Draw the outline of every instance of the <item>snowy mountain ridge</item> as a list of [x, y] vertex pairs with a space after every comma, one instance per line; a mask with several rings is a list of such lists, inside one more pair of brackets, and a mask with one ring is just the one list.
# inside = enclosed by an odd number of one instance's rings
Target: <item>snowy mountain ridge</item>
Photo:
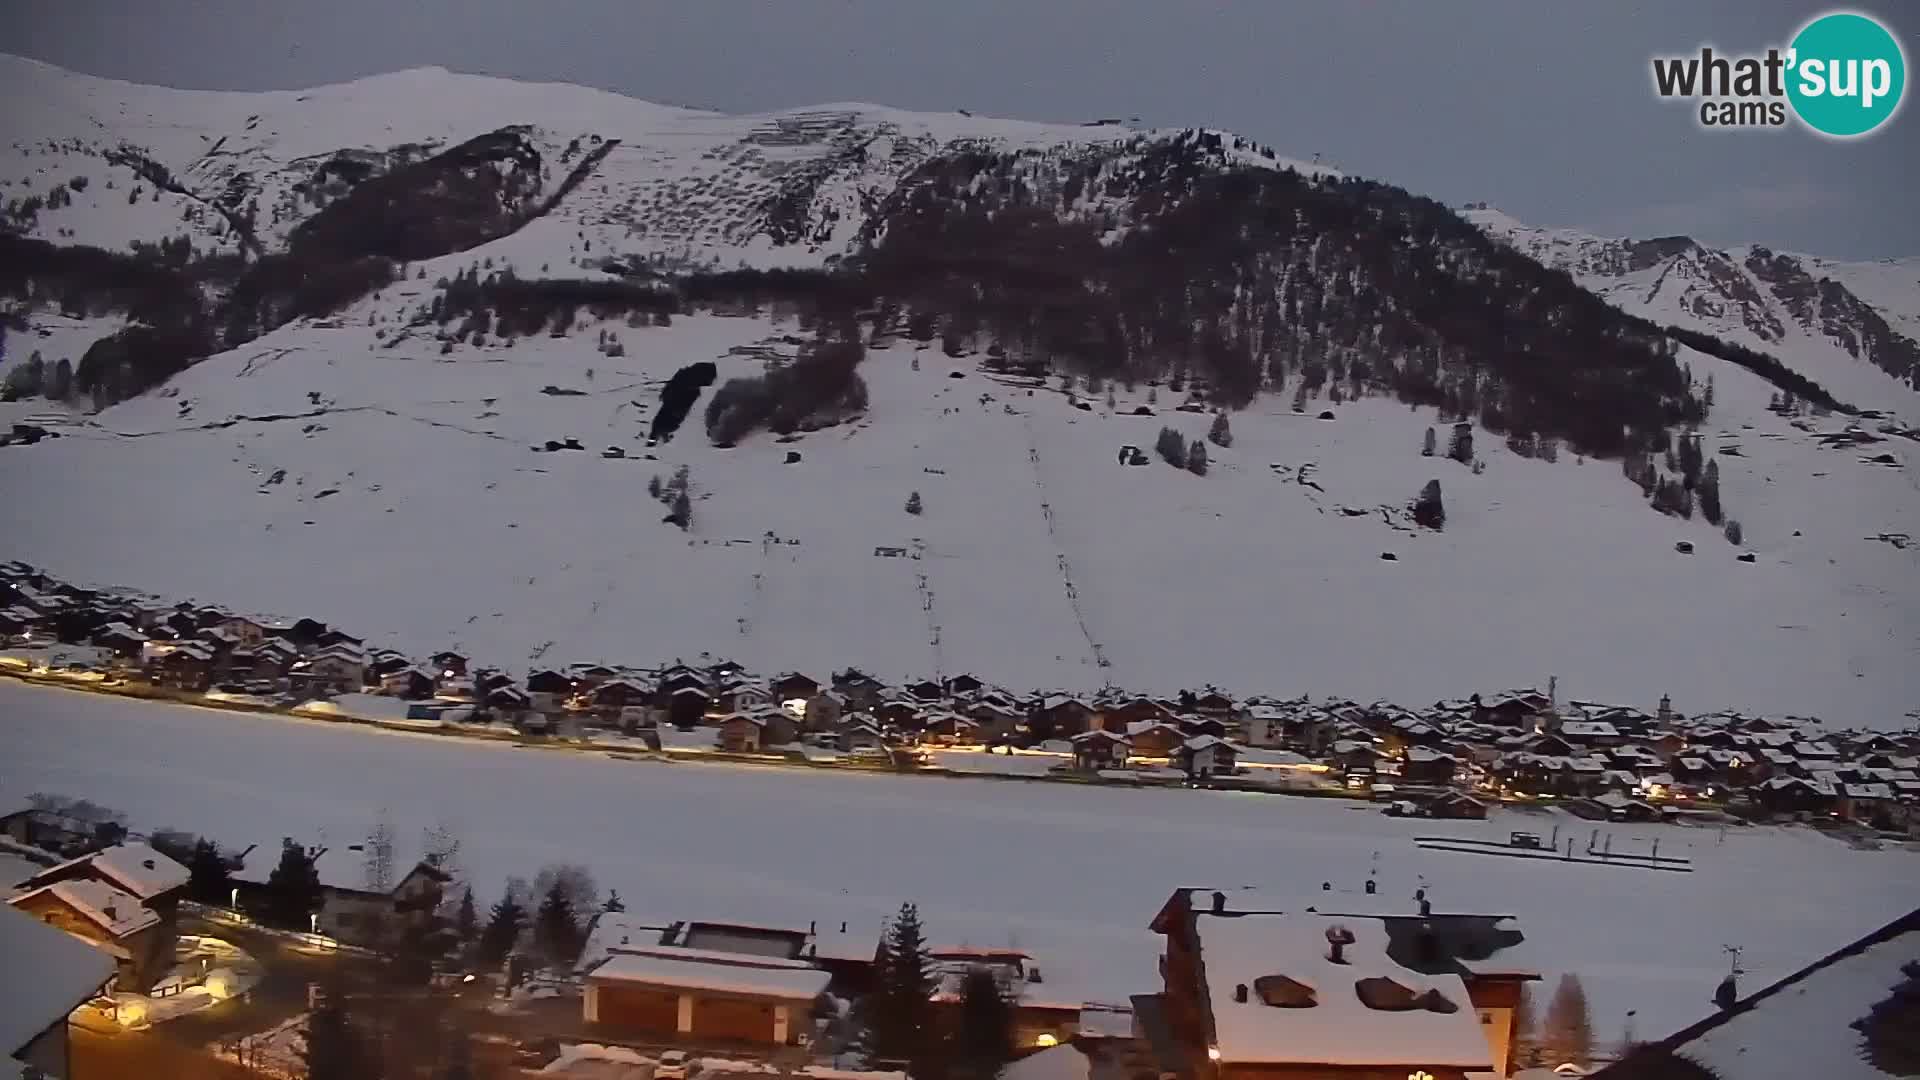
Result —
[[[792, 367], [821, 327], [784, 299], [646, 314], [563, 301], [528, 334], [503, 306], [446, 313], [460, 278], [568, 279], [631, 300], [647, 266], [827, 266], [930, 225], [935, 253], [956, 221], [1096, 222], [1093, 264], [1127, 247], [1180, 195], [1251, 164], [1270, 177], [1290, 162], [1223, 132], [1151, 133], [835, 106], [740, 118], [668, 108], [591, 91], [417, 71], [302, 92], [215, 94], [132, 87], [0, 57], [0, 90], [47, 107], [8, 112], [0, 200], [41, 198], [13, 227], [61, 250], [169, 243], [237, 257], [249, 231], [266, 259], [335, 244], [357, 266], [367, 243], [407, 246], [400, 275], [330, 297], [323, 316], [282, 312], [160, 385], [91, 415], [32, 397], [0, 405], [0, 420], [44, 425], [60, 437], [0, 448], [0, 481], [14, 514], [8, 552], [65, 577], [341, 624], [419, 656], [447, 646], [509, 668], [586, 659], [648, 663], [710, 651], [764, 670], [858, 667], [895, 678], [971, 670], [1008, 686], [1169, 690], [1210, 682], [1241, 692], [1421, 701], [1559, 677], [1571, 693], [1650, 706], [1666, 692], [1684, 712], [1726, 707], [1901, 727], [1920, 671], [1919, 512], [1911, 436], [1896, 423], [1774, 407], [1778, 388], [1725, 358], [1680, 348], [1690, 379], [1661, 400], [1612, 396], [1619, 378], [1522, 395], [1473, 369], [1470, 347], [1417, 339], [1386, 357], [1408, 381], [1443, 370], [1428, 396], [1394, 402], [1350, 338], [1301, 336], [1285, 305], [1383, 292], [1367, 229], [1299, 233], [1300, 269], [1260, 252], [1278, 287], [1264, 312], [1228, 290], [1219, 323], [1287, 361], [1260, 367], [1226, 444], [1207, 441], [1218, 402], [1204, 385], [1152, 373], [1032, 378], [992, 350], [1021, 351], [1018, 321], [988, 307], [981, 326], [914, 331], [883, 312], [862, 325], [864, 410], [715, 444], [700, 430], [709, 392], [670, 441], [646, 439], [674, 374], [704, 360], [720, 386]], [[1705, 520], [1654, 513], [1615, 461], [1575, 453], [1572, 442], [1488, 427], [1492, 404], [1648, 404], [1650, 426], [1712, 381], [1714, 401], [1698, 428], [1741, 542]], [[62, 311], [58, 278], [32, 285], [8, 371], [30, 350], [74, 362], [135, 317], [119, 309]], [[1897, 412], [1893, 378], [1805, 333], [1780, 355], [1853, 405]], [[1325, 218], [1406, 210], [1406, 196], [1324, 174], [1279, 193]], [[691, 472], [691, 522], [676, 529], [645, 489], [683, 466]], [[1423, 438], [1465, 416], [1473, 464], [1422, 454]], [[1205, 476], [1151, 459], [1161, 427], [1208, 454]], [[1432, 479], [1445, 490], [1445, 529], [1417, 529], [1407, 504]], [[1238, 232], [1216, 197], [1177, 223]], [[1484, 259], [1441, 221], [1408, 215], [1433, 241]], [[1426, 298], [1386, 294], [1379, 313], [1402, 319]], [[1121, 283], [1158, 298], [1186, 295], [1150, 277]], [[1328, 318], [1334, 331], [1366, 338], [1373, 323]], [[1876, 297], [1900, 320], [1897, 274]], [[1708, 325], [1679, 309], [1654, 321]]]
[[1920, 257], [1852, 262], [1775, 251], [1756, 244], [1717, 250], [1685, 236], [1640, 239], [1600, 237], [1577, 230], [1532, 227], [1481, 203], [1462, 214], [1493, 236], [1549, 266], [1569, 271], [1576, 280], [1623, 310], [1663, 323], [1692, 327], [1748, 347], [1773, 353], [1856, 407], [1913, 413], [1920, 393]]

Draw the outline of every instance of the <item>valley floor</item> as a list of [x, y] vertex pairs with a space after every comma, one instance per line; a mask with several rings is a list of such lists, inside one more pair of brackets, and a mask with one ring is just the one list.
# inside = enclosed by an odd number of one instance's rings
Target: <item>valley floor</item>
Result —
[[1659, 838], [1661, 854], [1691, 858], [1693, 874], [1651, 873], [1630, 868], [1487, 858], [1416, 848], [1414, 835], [1504, 836], [1509, 829], [1592, 831], [1592, 823], [1498, 810], [1486, 823], [1397, 821], [1366, 805], [1210, 792], [1139, 790], [726, 768], [680, 768], [328, 725], [288, 723], [211, 710], [139, 702], [0, 682], [0, 712], [8, 716], [8, 752], [0, 761], [0, 803], [15, 804], [36, 791], [88, 798], [126, 812], [135, 826], [183, 828], [238, 847], [290, 837], [310, 842], [357, 843], [381, 813], [391, 816], [403, 841], [438, 823], [459, 833], [464, 871], [483, 900], [549, 862], [581, 862], [637, 912], [791, 921], [835, 917], [877, 922], [905, 900], [917, 900], [936, 940], [978, 945], [1013, 943], [1035, 955], [1055, 989], [1107, 1001], [1157, 989], [1157, 942], [1145, 925], [1174, 886], [1264, 886], [1309, 898], [1326, 880], [1345, 893], [1376, 873], [1389, 901], [1425, 885], [1443, 909], [1511, 912], [1529, 935], [1524, 958], [1549, 977], [1576, 970], [1588, 986], [1599, 1036], [1614, 1039], [1632, 1008], [1641, 1037], [1700, 1018], [1725, 967], [1724, 945], [1740, 945], [1749, 980], [1777, 978], [1909, 908], [1920, 885], [1920, 860], [1908, 851], [1860, 851], [1805, 829], [1686, 830], [1607, 826], [1615, 852]]

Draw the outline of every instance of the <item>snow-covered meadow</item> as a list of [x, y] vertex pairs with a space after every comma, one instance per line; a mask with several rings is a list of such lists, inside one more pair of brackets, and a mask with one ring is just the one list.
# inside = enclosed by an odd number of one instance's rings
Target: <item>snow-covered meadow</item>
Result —
[[1497, 839], [1513, 828], [1586, 836], [1595, 826], [1575, 819], [1497, 811], [1486, 823], [1397, 821], [1370, 804], [1277, 796], [636, 762], [120, 699], [0, 681], [8, 751], [0, 760], [0, 805], [40, 790], [84, 797], [126, 811], [135, 827], [168, 826], [202, 832], [228, 845], [358, 841], [384, 811], [406, 841], [430, 825], [450, 825], [462, 839], [460, 859], [483, 902], [511, 875], [531, 875], [550, 861], [584, 862], [637, 913], [665, 918], [742, 917], [796, 924], [840, 918], [874, 926], [904, 899], [918, 902], [937, 941], [981, 945], [1016, 944], [1037, 956], [1053, 989], [1107, 1001], [1158, 988], [1149, 918], [1175, 886], [1262, 887], [1325, 904], [1320, 882], [1331, 881], [1346, 903], [1376, 869], [1384, 904], [1411, 903], [1413, 888], [1427, 883], [1441, 910], [1495, 910], [1517, 916], [1528, 936], [1524, 958], [1550, 976], [1576, 970], [1587, 984], [1601, 1035], [1615, 1038], [1630, 1007], [1643, 1037], [1702, 1017], [1727, 964], [1723, 946], [1740, 945], [1750, 985], [1784, 974], [1911, 908], [1920, 890], [1920, 854], [1862, 851], [1803, 829], [1608, 828], [1616, 852], [1659, 839], [1661, 854], [1691, 857], [1695, 873], [1654, 872], [1417, 850], [1411, 837], [1440, 832]]

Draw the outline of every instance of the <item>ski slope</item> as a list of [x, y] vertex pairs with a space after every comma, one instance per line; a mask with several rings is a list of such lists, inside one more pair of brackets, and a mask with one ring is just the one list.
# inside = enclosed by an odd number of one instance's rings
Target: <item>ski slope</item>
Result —
[[[1698, 829], [1605, 826], [1613, 849], [1691, 858], [1692, 874], [1421, 851], [1412, 837], [1440, 833], [1495, 839], [1515, 828], [1587, 839], [1596, 826], [1569, 817], [1497, 810], [1485, 823], [1388, 819], [1367, 803], [1244, 794], [643, 763], [111, 698], [0, 681], [0, 710], [13, 718], [0, 771], [0, 802], [12, 806], [34, 791], [89, 798], [125, 812], [134, 828], [174, 827], [206, 835], [234, 850], [287, 838], [336, 846], [360, 841], [383, 814], [393, 823], [400, 861], [413, 857], [422, 829], [446, 825], [460, 839], [459, 864], [483, 905], [514, 875], [529, 877], [551, 862], [582, 863], [633, 912], [664, 919], [740, 918], [793, 927], [842, 919], [873, 930], [904, 901], [917, 902], [934, 943], [1022, 947], [1045, 972], [1049, 994], [1115, 1002], [1158, 989], [1159, 940], [1145, 927], [1174, 887], [1265, 888], [1289, 904], [1328, 904], [1321, 881], [1334, 885], [1334, 902], [1413, 908], [1412, 891], [1426, 885], [1438, 910], [1512, 913], [1528, 937], [1509, 957], [1546, 975], [1541, 1002], [1561, 972], [1578, 972], [1592, 1001], [1597, 1042], [1617, 1041], [1631, 1007], [1639, 1037], [1650, 1038], [1705, 1016], [1728, 963], [1722, 946], [1739, 945], [1748, 986], [1764, 985], [1911, 908], [1920, 866], [1908, 851], [1865, 852], [1802, 828]], [[1379, 896], [1362, 899], [1361, 884], [1377, 872]]]

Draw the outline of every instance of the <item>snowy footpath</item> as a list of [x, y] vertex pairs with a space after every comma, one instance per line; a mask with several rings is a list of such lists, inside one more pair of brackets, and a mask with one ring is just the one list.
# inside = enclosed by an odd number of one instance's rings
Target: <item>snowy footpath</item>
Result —
[[[1548, 977], [1578, 971], [1594, 1004], [1597, 1034], [1614, 1039], [1632, 1008], [1642, 1038], [1701, 1018], [1726, 967], [1725, 946], [1740, 945], [1749, 986], [1787, 973], [1911, 908], [1920, 891], [1920, 853], [1858, 850], [1805, 829], [1688, 830], [1671, 827], [1607, 827], [1615, 851], [1660, 840], [1660, 853], [1692, 859], [1693, 874], [1660, 874], [1620, 867], [1485, 858], [1416, 848], [1416, 834], [1497, 838], [1514, 829], [1550, 832], [1556, 818], [1498, 810], [1485, 822], [1401, 821], [1366, 804], [1217, 792], [1030, 784], [715, 766], [692, 769], [349, 726], [274, 722], [232, 713], [0, 682], [8, 752], [0, 757], [0, 805], [20, 804], [33, 791], [82, 796], [123, 811], [137, 828], [184, 828], [236, 846], [291, 838], [357, 843], [384, 810], [406, 838], [439, 823], [458, 831], [463, 865], [484, 904], [507, 880], [559, 861], [584, 863], [635, 910], [676, 918], [749, 918], [794, 924], [835, 917], [877, 923], [905, 900], [917, 901], [933, 937], [942, 944], [1013, 945], [1033, 953], [1054, 990], [1110, 1002], [1157, 989], [1157, 940], [1145, 926], [1175, 886], [1258, 886], [1311, 897], [1324, 881], [1349, 892], [1377, 873], [1382, 905], [1412, 904], [1413, 889], [1426, 884], [1440, 909], [1514, 914], [1528, 936], [1524, 959]], [[1593, 824], [1559, 817], [1561, 827], [1585, 837]]]

